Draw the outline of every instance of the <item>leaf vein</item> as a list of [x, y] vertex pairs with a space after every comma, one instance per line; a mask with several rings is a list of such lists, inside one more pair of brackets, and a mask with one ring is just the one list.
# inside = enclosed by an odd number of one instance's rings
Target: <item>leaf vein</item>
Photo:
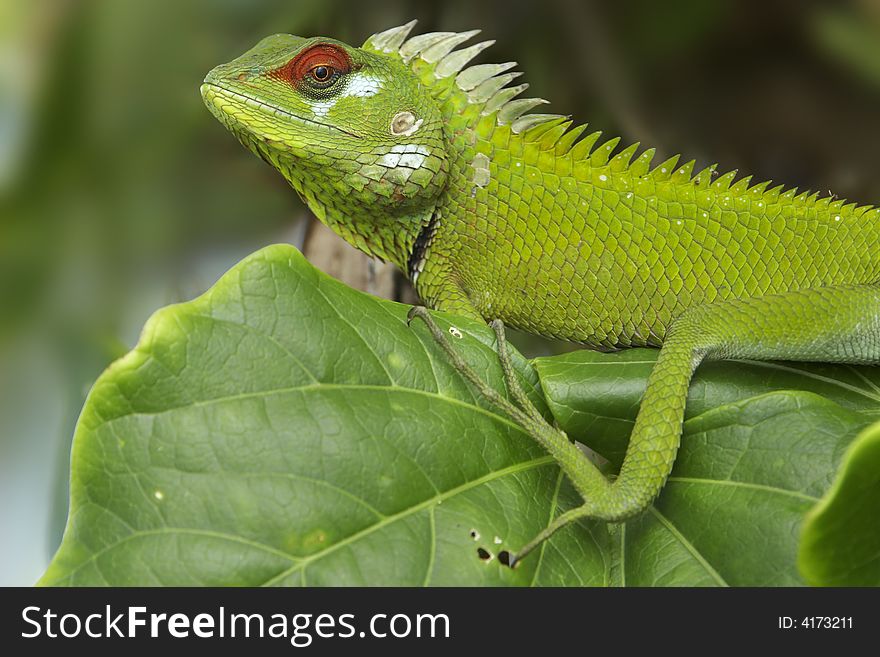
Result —
[[385, 526], [419, 512], [478, 486], [503, 477], [546, 465], [555, 463], [552, 457], [546, 456], [519, 463], [489, 473], [439, 494], [401, 511], [355, 533], [305, 558], [281, 573], [263, 583], [262, 586], [270, 586], [283, 579], [299, 569], [303, 568], [327, 555], [361, 539], [381, 529]]

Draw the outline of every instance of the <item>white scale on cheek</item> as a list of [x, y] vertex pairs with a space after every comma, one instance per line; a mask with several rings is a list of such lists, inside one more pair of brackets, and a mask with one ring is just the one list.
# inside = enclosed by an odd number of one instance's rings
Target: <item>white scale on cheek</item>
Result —
[[355, 73], [350, 76], [345, 89], [337, 96], [331, 100], [323, 101], [314, 101], [310, 103], [313, 113], [317, 117], [325, 117], [329, 111], [335, 104], [339, 98], [348, 97], [369, 97], [374, 95], [382, 89], [382, 80], [376, 77], [361, 73]]
[[391, 147], [390, 152], [381, 157], [379, 164], [386, 167], [393, 168], [400, 166], [406, 167], [412, 169], [418, 169], [424, 164], [425, 160], [430, 154], [430, 150], [425, 146], [413, 144], [408, 144], [404, 145], [395, 145]]
[[350, 76], [350, 80], [343, 96], [352, 96], [367, 97], [372, 96], [379, 92], [382, 88], [382, 80], [376, 77], [361, 73], [357, 73]]
[[314, 115], [318, 117], [325, 117], [330, 109], [335, 105], [337, 99], [332, 99], [334, 100], [312, 102], [311, 104], [312, 110]]

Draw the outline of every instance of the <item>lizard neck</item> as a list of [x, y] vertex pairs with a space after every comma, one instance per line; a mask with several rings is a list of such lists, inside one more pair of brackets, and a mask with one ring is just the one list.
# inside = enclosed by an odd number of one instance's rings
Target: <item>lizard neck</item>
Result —
[[434, 205], [410, 208], [398, 213], [384, 212], [380, 209], [357, 203], [352, 203], [350, 199], [330, 197], [319, 198], [311, 189], [294, 178], [288, 180], [304, 200], [317, 218], [349, 243], [366, 254], [392, 263], [406, 273], [420, 234], [429, 225], [434, 209]]

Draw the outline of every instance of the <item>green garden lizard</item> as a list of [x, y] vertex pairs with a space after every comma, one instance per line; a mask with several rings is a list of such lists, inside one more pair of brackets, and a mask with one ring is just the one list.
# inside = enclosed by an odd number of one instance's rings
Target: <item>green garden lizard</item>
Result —
[[[880, 364], [880, 209], [736, 178], [735, 170], [715, 178], [714, 166], [695, 173], [693, 161], [680, 165], [677, 156], [651, 168], [654, 151], [632, 145], [616, 152], [618, 137], [599, 144], [600, 132], [586, 133], [563, 115], [528, 113], [546, 100], [517, 98], [527, 85], [512, 85], [514, 63], [468, 65], [491, 41], [457, 49], [478, 32], [439, 32], [410, 37], [414, 22], [374, 35], [359, 49], [332, 39], [277, 35], [268, 37], [240, 57], [209, 72], [200, 90], [208, 108], [246, 147], [280, 171], [319, 218], [355, 247], [400, 266], [429, 307], [492, 322], [512, 402], [482, 382], [451, 346], [424, 308], [415, 308], [460, 370], [485, 397], [511, 416], [556, 459], [581, 496], [584, 504], [565, 513], [509, 561], [510, 566], [565, 523], [585, 516], [618, 522], [646, 509], [665, 484], [678, 448], [688, 387], [695, 368], [705, 359], [744, 358]], [[518, 387], [505, 347], [502, 322], [535, 333], [606, 350], [638, 346], [662, 347], [646, 389], [619, 475], [609, 481], [563, 433], [545, 421]]]

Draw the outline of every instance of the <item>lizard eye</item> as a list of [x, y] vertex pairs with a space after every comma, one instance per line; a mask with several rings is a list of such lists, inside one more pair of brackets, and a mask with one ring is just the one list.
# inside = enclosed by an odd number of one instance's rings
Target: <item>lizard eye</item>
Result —
[[301, 92], [320, 92], [333, 86], [341, 76], [351, 71], [352, 67], [351, 58], [345, 50], [333, 44], [321, 43], [310, 46], [302, 51], [286, 64], [268, 74], [277, 79], [287, 82]]
[[332, 69], [327, 66], [321, 65], [317, 66], [311, 70], [311, 74], [312, 78], [318, 82], [325, 82], [330, 79]]

